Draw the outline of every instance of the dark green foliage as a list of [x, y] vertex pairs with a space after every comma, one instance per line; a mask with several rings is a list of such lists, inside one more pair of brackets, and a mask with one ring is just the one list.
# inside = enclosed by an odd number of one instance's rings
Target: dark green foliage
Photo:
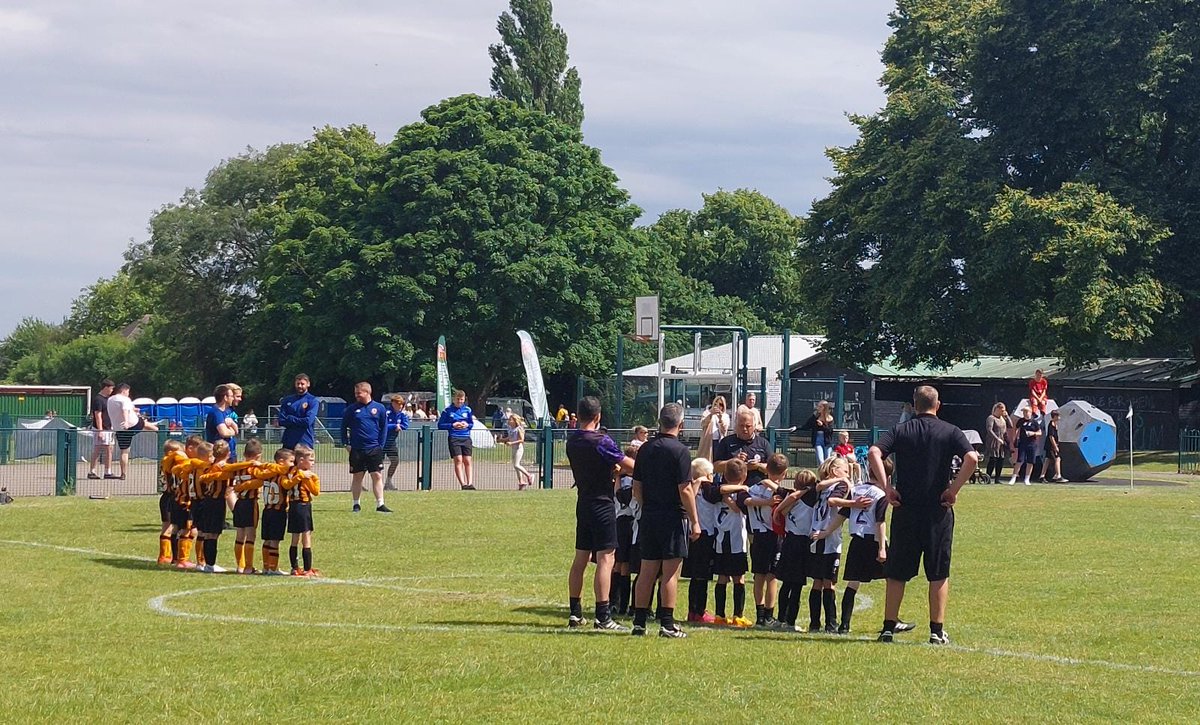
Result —
[[510, 0], [510, 12], [501, 13], [497, 26], [502, 42], [488, 47], [493, 66], [490, 83], [492, 91], [499, 97], [513, 101], [526, 108], [546, 113], [575, 128], [582, 127], [583, 107], [580, 97], [580, 78], [575, 67], [568, 68], [567, 37], [561, 26], [553, 22], [551, 0]]

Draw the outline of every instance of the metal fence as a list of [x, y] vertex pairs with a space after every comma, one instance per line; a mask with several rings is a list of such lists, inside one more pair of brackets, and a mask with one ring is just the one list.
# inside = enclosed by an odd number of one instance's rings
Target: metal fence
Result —
[[1178, 472], [1183, 473], [1190, 473], [1194, 474], [1200, 472], [1200, 430], [1192, 429], [1185, 429], [1180, 432], [1178, 464]]

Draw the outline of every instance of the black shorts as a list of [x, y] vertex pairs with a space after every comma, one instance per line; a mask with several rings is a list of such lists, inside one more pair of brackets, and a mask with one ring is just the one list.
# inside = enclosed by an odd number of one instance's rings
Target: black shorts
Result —
[[633, 537], [634, 519], [632, 516], [620, 516], [616, 518], [617, 541], [616, 550], [616, 563], [629, 563], [631, 557], [633, 545], [632, 541]]
[[786, 583], [805, 585], [807, 579], [808, 563], [810, 556], [811, 539], [806, 535], [787, 533], [782, 542], [780, 555], [775, 574], [778, 579]]
[[923, 560], [926, 578], [930, 581], [939, 581], [949, 578], [954, 524], [954, 510], [941, 507], [921, 508], [902, 506], [896, 508], [893, 513], [889, 540], [888, 559], [884, 566], [885, 576], [889, 579], [908, 581], [917, 576], [919, 563]]
[[576, 507], [576, 533], [575, 550], [598, 552], [616, 549], [618, 543], [616, 517], [613, 499], [598, 498], [596, 499], [578, 499]]
[[747, 571], [747, 554], [743, 552], [741, 553], [715, 553], [713, 557], [713, 572], [719, 576], [729, 576], [734, 577], [744, 575]]
[[223, 499], [201, 499], [193, 503], [192, 515], [196, 528], [202, 533], [219, 535], [224, 530], [226, 504]]
[[287, 512], [287, 533], [298, 534], [314, 531], [311, 503], [291, 502]]
[[878, 561], [878, 544], [873, 537], [869, 538], [853, 535], [850, 539], [849, 547], [846, 555], [843, 579], [847, 581], [868, 582], [884, 578], [883, 571], [883, 564]]
[[351, 448], [349, 454], [349, 469], [351, 474], [362, 472], [372, 473], [381, 471], [383, 467], [384, 453], [384, 449], [380, 447], [364, 450]]
[[174, 499], [172, 493], [164, 492], [160, 494], [159, 505], [160, 521], [165, 524], [170, 523], [171, 519], [171, 512], [172, 504]]
[[772, 531], [766, 532], [752, 532], [751, 549], [750, 547], [751, 569], [752, 574], [773, 574], [777, 563], [779, 552], [779, 537]]
[[807, 566], [808, 576], [815, 580], [825, 580], [837, 583], [841, 557], [841, 553], [832, 553], [814, 554], [810, 553]]
[[261, 537], [263, 541], [280, 541], [284, 538], [287, 521], [287, 512], [276, 509], [264, 509], [261, 518]]
[[116, 432], [116, 437], [118, 445], [121, 450], [128, 450], [131, 446], [133, 439], [137, 433], [143, 430], [145, 425], [144, 420], [139, 420], [135, 426], [125, 430]]
[[399, 454], [398, 441], [398, 437], [393, 437], [388, 440], [383, 449], [385, 455], [388, 461], [391, 462], [398, 463], [400, 459]]
[[1055, 460], [1059, 458], [1059, 454], [1047, 448], [1044, 456], [1045, 460], [1050, 461]]
[[468, 457], [472, 456], [473, 448], [473, 444], [471, 439], [468, 435], [467, 437], [448, 437], [448, 444], [449, 453], [451, 457], [465, 456]]
[[704, 532], [695, 542], [689, 542], [688, 553], [682, 565], [682, 576], [690, 579], [706, 581], [712, 579], [713, 563], [713, 552], [714, 540], [711, 534]]
[[238, 499], [235, 504], [233, 511], [233, 525], [237, 528], [252, 528], [257, 526], [259, 516], [258, 513], [258, 503], [256, 499]]
[[648, 514], [644, 511], [639, 526], [639, 541], [641, 548], [641, 556], [643, 560], [660, 561], [686, 558], [688, 554], [688, 525], [685, 518], [674, 512], [668, 512], [664, 514]]
[[181, 505], [176, 501], [172, 500], [170, 510], [170, 522], [176, 529], [180, 533], [184, 533], [192, 528], [192, 520], [190, 508], [186, 505]]

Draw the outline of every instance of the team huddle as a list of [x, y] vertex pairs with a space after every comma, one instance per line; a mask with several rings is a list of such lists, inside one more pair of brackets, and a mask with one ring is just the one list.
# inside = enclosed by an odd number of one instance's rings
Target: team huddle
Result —
[[[599, 426], [599, 401], [580, 401], [581, 428], [567, 446], [579, 493], [575, 557], [569, 581], [570, 628], [586, 627], [581, 606], [583, 572], [590, 560], [596, 562], [596, 629], [644, 634], [655, 589], [659, 591], [654, 616], [663, 637], [686, 637], [674, 620], [678, 577], [688, 578], [687, 622], [840, 634], [850, 633], [856, 598], [862, 583], [887, 579], [882, 642], [915, 627], [898, 618], [905, 583], [915, 577], [922, 562], [930, 587], [930, 644], [948, 644], [943, 627], [954, 520], [952, 505], [978, 459], [961, 431], [937, 418], [937, 391], [922, 385], [915, 395], [919, 416], [882, 435], [870, 451], [866, 469], [851, 451], [825, 459], [816, 472], [801, 469], [788, 481], [789, 461], [756, 432], [754, 415], [740, 411], [735, 430], [713, 446], [712, 460], [697, 458], [676, 438], [682, 427], [682, 407], [668, 403], [661, 412], [657, 437], [621, 452]], [[752, 576], [756, 620], [746, 618], [746, 573]], [[803, 588], [810, 582], [807, 629], [798, 628]], [[715, 575], [715, 614], [708, 612], [709, 585]], [[612, 616], [632, 613], [632, 628], [617, 624]], [[887, 517], [893, 505], [894, 543], [889, 545]], [[840, 575], [846, 583], [839, 610], [835, 587]], [[965, 463], [952, 477], [950, 465], [956, 455]]]
[[312, 499], [320, 493], [320, 480], [313, 470], [314, 456], [312, 448], [303, 444], [277, 450], [271, 463], [261, 460], [262, 446], [256, 438], [244, 443], [242, 461], [230, 462], [231, 447], [225, 440], [209, 443], [195, 434], [182, 443], [174, 439], [166, 442], [159, 468], [161, 528], [158, 563], [208, 573], [220, 573], [228, 570], [217, 565], [218, 541], [225, 528], [227, 509], [231, 509], [235, 532], [235, 572], [243, 574], [261, 573], [254, 566], [257, 530], [261, 521], [263, 575], [285, 575], [279, 568], [279, 547], [286, 534], [291, 534], [290, 575], [307, 577], [320, 576], [312, 564]]

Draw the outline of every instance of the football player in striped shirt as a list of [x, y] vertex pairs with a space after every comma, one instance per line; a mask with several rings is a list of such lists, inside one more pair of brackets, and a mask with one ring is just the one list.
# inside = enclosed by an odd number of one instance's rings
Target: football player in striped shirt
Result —
[[[613, 471], [617, 481], [614, 497], [616, 518], [617, 538], [614, 569], [611, 577], [610, 598], [618, 615], [624, 616], [628, 614], [632, 591], [631, 580], [631, 571], [640, 570], [640, 560], [636, 548], [638, 520], [640, 519], [640, 504], [633, 496], [632, 477], [623, 473], [618, 466]], [[631, 460], [636, 459], [638, 448], [631, 445], [625, 448], [624, 453]]]
[[181, 569], [194, 569], [203, 564], [203, 553], [200, 547], [195, 547], [195, 564], [190, 560], [194, 543], [197, 538], [196, 507], [202, 498], [199, 479], [213, 464], [213, 448], [211, 443], [202, 440], [194, 444], [194, 453], [187, 462], [181, 464], [172, 469], [172, 474], [178, 482], [176, 494], [177, 516], [174, 522], [182, 527], [180, 531], [181, 544], [179, 548], [179, 561], [176, 566]]
[[[714, 571], [718, 576], [714, 592], [716, 616], [716, 624], [726, 624], [741, 628], [749, 627], [753, 624], [744, 617], [745, 599], [745, 573], [747, 569], [747, 539], [744, 507], [736, 498], [748, 488], [741, 492], [724, 494], [717, 516], [717, 534], [714, 544]], [[732, 459], [726, 462], [723, 486], [743, 486], [747, 476], [747, 464], [739, 459]], [[726, 617], [726, 598], [727, 584], [732, 581], [734, 592], [732, 617]]]
[[[235, 536], [235, 572], [248, 574], [257, 573], [253, 568], [253, 558], [255, 531], [258, 517], [257, 498], [257, 488], [252, 498], [248, 491], [238, 492], [238, 486], [252, 479], [254, 471], [261, 465], [262, 446], [258, 440], [251, 438], [244, 446], [244, 460], [225, 464], [216, 472], [209, 475], [219, 482], [224, 489], [223, 497], [226, 504], [231, 495], [235, 501], [233, 513]], [[221, 509], [221, 516], [222, 529], [224, 522], [224, 505]], [[217, 443], [214, 448], [220, 447], [222, 443]]]
[[820, 631], [820, 617], [823, 606], [825, 617], [825, 633], [837, 634], [836, 584], [841, 562], [842, 542], [841, 527], [839, 523], [823, 537], [817, 538], [835, 519], [838, 509], [853, 505], [849, 497], [852, 484], [850, 462], [842, 456], [830, 456], [817, 470], [821, 480], [817, 487], [820, 496], [814, 510], [811, 536], [812, 540], [809, 574], [814, 580], [809, 599], [810, 615], [810, 632]]
[[254, 469], [249, 480], [235, 485], [234, 489], [239, 495], [245, 493], [249, 499], [262, 499], [263, 505], [261, 523], [263, 574], [270, 576], [281, 576], [278, 566], [279, 560], [279, 545], [284, 536], [287, 520], [287, 496], [283, 485], [292, 470], [294, 458], [293, 449], [281, 448], [274, 453], [274, 463], [259, 466]]
[[[305, 445], [299, 443], [295, 449], [295, 468], [289, 473], [284, 485], [288, 496], [287, 530], [292, 535], [289, 553], [293, 576], [315, 577], [321, 575], [312, 565], [312, 542], [313, 522], [311, 500], [320, 493], [319, 476], [312, 470], [314, 463], [314, 454], [312, 449]], [[298, 545], [302, 546], [303, 569], [300, 568], [297, 556]]]
[[225, 494], [228, 482], [223, 469], [228, 465], [230, 450], [228, 441], [220, 440], [212, 444], [212, 465], [199, 475], [199, 500], [194, 503], [193, 515], [203, 549], [204, 563], [199, 569], [202, 573], [225, 573], [225, 568], [216, 565], [219, 535], [224, 531], [226, 505]]
[[721, 498], [718, 486], [713, 482], [714, 470], [713, 464], [706, 458], [700, 457], [693, 460], [691, 465], [692, 488], [694, 493], [701, 536], [689, 544], [687, 556], [682, 565], [681, 576], [688, 579], [688, 609], [687, 622], [713, 625], [717, 619], [707, 611], [708, 585], [712, 578], [714, 540], [717, 534], [717, 519]]
[[163, 454], [159, 468], [159, 482], [160, 494], [159, 507], [162, 526], [160, 531], [158, 564], [170, 564], [175, 560], [177, 545], [176, 531], [172, 523], [172, 510], [176, 487], [176, 479], [171, 473], [173, 468], [189, 459], [183, 451], [184, 446], [179, 440], [171, 439], [164, 444]]
[[775, 494], [787, 472], [788, 460], [784, 454], [775, 453], [768, 457], [766, 465], [767, 477], [751, 486], [743, 498], [751, 534], [750, 552], [756, 610], [756, 627], [774, 627], [778, 622], [773, 618], [776, 597], [775, 570], [779, 552], [779, 538], [774, 529], [772, 519], [772, 510], [778, 501]]
[[813, 512], [819, 501], [819, 495], [816, 490], [818, 480], [816, 474], [804, 468], [796, 473], [793, 483], [794, 489], [786, 495], [777, 508], [775, 514], [784, 518], [785, 534], [776, 571], [776, 575], [782, 583], [779, 594], [779, 619], [794, 631], [799, 613], [802, 590], [807, 581], [809, 566]]

